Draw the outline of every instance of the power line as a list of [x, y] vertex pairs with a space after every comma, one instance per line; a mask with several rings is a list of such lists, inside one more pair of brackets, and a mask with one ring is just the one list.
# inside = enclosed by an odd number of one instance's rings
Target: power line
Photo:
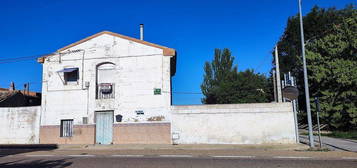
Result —
[[33, 58], [29, 59], [27, 59], [19, 60], [15, 61], [17, 60], [9, 61], [0, 62], [0, 64], [13, 63], [25, 61], [33, 60]]
[[270, 57], [270, 55], [266, 55], [254, 70], [256, 73], [257, 71], [257, 70], [261, 68], [261, 67], [267, 63], [266, 61], [268, 60], [266, 59]]
[[34, 58], [38, 58], [49, 54], [41, 54], [39, 55], [26, 56], [18, 57], [8, 58], [4, 58], [0, 59], [0, 64], [8, 63], [21, 62], [19, 61], [33, 60]]
[[[4, 61], [13, 60], [23, 59], [36, 57], [34, 56], [25, 56], [23, 57], [8, 58], [4, 58], [0, 59], [0, 61]], [[37, 54], [36, 56], [37, 57]]]
[[203, 93], [199, 92], [173, 92], [175, 91], [171, 92], [171, 93], [176, 94], [188, 94], [195, 95], [193, 94], [199, 95], [203, 95]]

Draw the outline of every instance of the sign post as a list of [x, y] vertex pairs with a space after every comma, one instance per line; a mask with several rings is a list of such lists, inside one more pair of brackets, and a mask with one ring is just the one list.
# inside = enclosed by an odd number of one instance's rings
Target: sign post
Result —
[[296, 86], [287, 86], [281, 91], [283, 92], [283, 96], [284, 98], [290, 100], [288, 101], [292, 101], [293, 106], [294, 118], [295, 126], [295, 130], [296, 142], [299, 143], [299, 139], [298, 126], [297, 116], [296, 101], [297, 97], [298, 99], [299, 93], [299, 92]]
[[317, 118], [318, 130], [319, 144], [320, 149], [322, 147], [321, 134], [320, 128], [319, 115], [320, 108], [319, 101], [318, 97], [315, 97], [315, 102], [317, 114]]

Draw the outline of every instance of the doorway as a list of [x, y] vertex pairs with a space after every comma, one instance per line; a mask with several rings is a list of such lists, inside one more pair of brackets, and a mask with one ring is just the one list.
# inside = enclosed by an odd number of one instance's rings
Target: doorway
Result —
[[101, 111], [95, 113], [96, 117], [96, 144], [110, 144], [112, 143], [113, 127], [113, 111]]

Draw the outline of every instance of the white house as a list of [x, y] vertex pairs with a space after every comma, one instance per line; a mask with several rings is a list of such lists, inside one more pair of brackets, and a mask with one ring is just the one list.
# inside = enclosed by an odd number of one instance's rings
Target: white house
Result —
[[[251, 144], [274, 143], [296, 143], [297, 135], [291, 103], [269, 103], [247, 104], [177, 106], [171, 106], [171, 79], [176, 70], [176, 50], [111, 32], [104, 31], [76, 42], [58, 50], [52, 54], [39, 58], [38, 62], [43, 63], [43, 79], [41, 112], [40, 116], [39, 143], [62, 144], [169, 144], [173, 143], [182, 144]], [[14, 111], [4, 109], [8, 113]]]
[[40, 143], [77, 144], [116, 144], [139, 143], [171, 143], [170, 113], [171, 101], [171, 78], [176, 72], [176, 50], [108, 31], [103, 31], [62, 48], [52, 54], [39, 58], [38, 62], [43, 63], [43, 77], [40, 134]]

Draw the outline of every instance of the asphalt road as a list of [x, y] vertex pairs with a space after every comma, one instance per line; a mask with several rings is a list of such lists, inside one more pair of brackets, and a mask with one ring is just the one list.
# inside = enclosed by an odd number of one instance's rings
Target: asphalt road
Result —
[[174, 156], [174, 155], [151, 157], [136, 155], [130, 156], [118, 155], [102, 156], [88, 155], [58, 156], [52, 157], [54, 156], [38, 156], [8, 156], [0, 158], [0, 168], [66, 168], [70, 168], [74, 167], [79, 168], [137, 168], [143, 167], [144, 168], [160, 168], [164, 167], [185, 168], [195, 167], [196, 168], [211, 168], [216, 167], [235, 168], [239, 167], [246, 168], [271, 168], [276, 167], [283, 168], [287, 167], [292, 168], [302, 167], [313, 168], [357, 168], [357, 159], [345, 160], [325, 160], [321, 159], [287, 158], [250, 158], [228, 157], [193, 157], [181, 155], [182, 156]]

